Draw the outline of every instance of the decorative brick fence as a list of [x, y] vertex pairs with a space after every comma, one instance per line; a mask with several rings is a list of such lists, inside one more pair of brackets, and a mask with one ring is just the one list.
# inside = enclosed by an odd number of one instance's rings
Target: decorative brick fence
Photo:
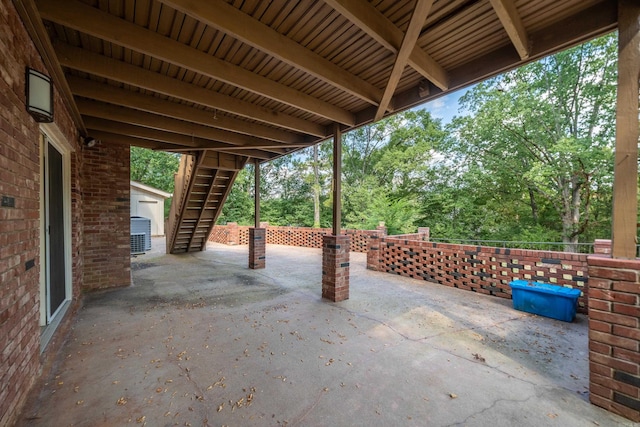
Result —
[[582, 295], [579, 299], [579, 311], [586, 313], [588, 304], [588, 277], [587, 254], [488, 247], [428, 242], [426, 235], [417, 234], [413, 235], [393, 236], [372, 239], [367, 258], [367, 269], [391, 273], [485, 294], [511, 299], [511, 291], [508, 283], [517, 279], [546, 282], [563, 286], [575, 287], [582, 290]]
[[[266, 244], [273, 244], [314, 248], [322, 248], [323, 240], [323, 236], [332, 235], [332, 229], [328, 228], [289, 227], [277, 226], [271, 226], [265, 223], [266, 233]], [[235, 223], [229, 223], [226, 225], [216, 225], [210, 234], [209, 241], [230, 245], [244, 245], [249, 243], [249, 226], [239, 226]], [[369, 241], [372, 236], [380, 237], [386, 235], [386, 230], [383, 226], [376, 230], [343, 230], [343, 234], [350, 236], [350, 252], [366, 252], [369, 245]]]

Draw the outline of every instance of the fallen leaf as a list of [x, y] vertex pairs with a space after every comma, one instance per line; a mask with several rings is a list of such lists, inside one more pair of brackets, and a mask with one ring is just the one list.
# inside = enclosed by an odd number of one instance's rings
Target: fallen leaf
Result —
[[456, 399], [458, 397], [457, 395], [453, 393], [449, 393], [449, 397], [452, 399]]
[[122, 397], [118, 399], [117, 404], [121, 406], [126, 405], [127, 401], [128, 400], [124, 397]]
[[146, 416], [142, 416], [136, 419], [137, 423], [144, 423], [146, 419]]
[[474, 353], [473, 355], [475, 360], [477, 360], [484, 363], [486, 361], [484, 357], [483, 357], [479, 354], [478, 353]]
[[548, 413], [547, 416], [552, 419], [553, 419], [559, 416], [557, 415], [559, 414], [552, 413]]
[[76, 403], [76, 405], [81, 405], [85, 402], [82, 400], [78, 400]]

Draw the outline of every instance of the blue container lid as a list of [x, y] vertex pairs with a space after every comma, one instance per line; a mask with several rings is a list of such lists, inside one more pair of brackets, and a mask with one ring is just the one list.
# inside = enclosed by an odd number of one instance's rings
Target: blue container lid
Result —
[[555, 295], [563, 296], [573, 298], [579, 297], [581, 293], [581, 289], [563, 287], [565, 286], [554, 285], [546, 283], [532, 282], [524, 280], [516, 280], [509, 283], [510, 287], [513, 289], [531, 290], [534, 289], [539, 292], [544, 293]]

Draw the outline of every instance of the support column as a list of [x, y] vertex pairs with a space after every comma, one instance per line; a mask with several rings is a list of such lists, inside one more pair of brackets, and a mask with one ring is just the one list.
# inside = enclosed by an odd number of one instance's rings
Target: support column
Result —
[[637, 168], [639, 129], [638, 111], [639, 101], [640, 51], [640, 4], [635, 0], [618, 0], [619, 49], [616, 130], [616, 149], [614, 169], [612, 241], [610, 247], [606, 241], [596, 241], [595, 249], [597, 253], [588, 257], [589, 293], [589, 336], [590, 402], [640, 423], [640, 259], [636, 258], [637, 208]]
[[341, 131], [338, 123], [334, 125], [333, 158], [333, 235], [323, 236], [322, 297], [335, 302], [343, 301], [349, 298], [349, 263], [350, 241], [349, 237], [341, 234], [341, 185], [342, 151]]
[[251, 269], [263, 269], [266, 265], [266, 228], [249, 228], [249, 263], [248, 267]]
[[616, 259], [604, 254], [595, 254], [588, 257], [589, 293], [589, 334], [590, 402], [596, 405], [640, 423], [640, 263], [640, 259], [630, 260]]
[[322, 293], [322, 297], [335, 302], [343, 301], [349, 298], [349, 262], [350, 240], [348, 236], [344, 235], [336, 236], [332, 235], [323, 236]]
[[254, 166], [255, 178], [254, 185], [255, 209], [254, 211], [255, 227], [249, 229], [249, 260], [248, 267], [251, 269], [263, 269], [266, 265], [266, 228], [261, 228], [260, 217], [260, 167], [259, 160], [255, 158]]
[[616, 111], [616, 140], [613, 193], [612, 238], [612, 257], [617, 258], [631, 259], [636, 257], [637, 207], [638, 158], [639, 120], [638, 116], [639, 108], [640, 47], [640, 3], [636, 0], [618, 0], [618, 27], [619, 31], [618, 62], [618, 83]]

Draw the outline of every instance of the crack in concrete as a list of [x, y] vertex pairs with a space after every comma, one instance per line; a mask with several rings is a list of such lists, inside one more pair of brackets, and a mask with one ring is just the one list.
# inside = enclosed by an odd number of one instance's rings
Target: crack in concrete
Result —
[[534, 393], [534, 394], [525, 399], [508, 399], [500, 398], [493, 401], [491, 405], [466, 417], [464, 420], [443, 426], [445, 427], [464, 426], [470, 418], [477, 417], [475, 416], [481, 415], [490, 410], [494, 408], [498, 403], [505, 402], [524, 403], [534, 398], [539, 396], [538, 393]]

